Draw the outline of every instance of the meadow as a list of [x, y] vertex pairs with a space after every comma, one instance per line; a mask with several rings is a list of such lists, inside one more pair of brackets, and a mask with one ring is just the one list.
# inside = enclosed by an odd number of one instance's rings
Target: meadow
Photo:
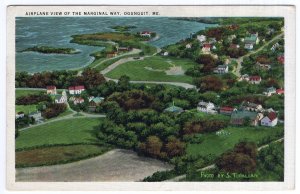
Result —
[[183, 71], [187, 70], [189, 68], [194, 66], [196, 63], [188, 59], [179, 59], [171, 57], [154, 56], [152, 57], [148, 57], [143, 60], [133, 61], [125, 63], [119, 66], [110, 72], [105, 75], [111, 78], [118, 79], [120, 76], [125, 75], [129, 76], [131, 80], [142, 81], [146, 80], [149, 81], [162, 81], [179, 82], [192, 83], [192, 77], [187, 76], [183, 73], [182, 75], [167, 75], [165, 71], [169, 70], [172, 67], [181, 67]]
[[19, 136], [16, 140], [16, 150], [22, 149], [26, 149], [36, 147], [43, 147], [57, 145], [85, 144], [94, 144], [99, 142], [94, 133], [94, 128], [100, 124], [101, 119], [97, 118], [87, 118], [73, 117], [75, 118], [57, 121], [37, 126], [21, 131]]
[[218, 135], [215, 133], [204, 134], [200, 137], [203, 141], [200, 143], [188, 144], [186, 151], [188, 155], [200, 156], [205, 156], [209, 155], [218, 156], [225, 152], [225, 151], [229, 150], [233, 148], [235, 144], [242, 140], [252, 141], [259, 145], [264, 144], [263, 142], [267, 139], [271, 141], [274, 139], [280, 139], [276, 137], [283, 132], [283, 125], [279, 125], [275, 127], [261, 127], [263, 126], [255, 127], [228, 127], [222, 130], [230, 133], [227, 135]]

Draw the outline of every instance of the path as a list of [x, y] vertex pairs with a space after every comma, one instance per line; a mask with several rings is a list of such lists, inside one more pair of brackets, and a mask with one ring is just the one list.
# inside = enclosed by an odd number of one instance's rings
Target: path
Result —
[[[172, 182], [179, 181], [186, 178], [186, 174], [182, 174], [184, 175], [177, 176], [173, 178], [163, 181], [165, 182]], [[280, 138], [280, 139], [275, 140], [269, 143], [265, 145], [261, 146], [258, 148], [257, 149], [258, 152], [263, 149], [270, 146], [271, 143], [274, 143], [281, 142], [285, 139], [284, 138]], [[204, 171], [207, 170], [216, 168], [216, 166], [217, 165], [214, 164], [210, 165], [200, 169], [197, 169], [196, 172]]]
[[[149, 84], [164, 84], [177, 86], [182, 87], [186, 89], [196, 89], [196, 86], [191, 84], [180, 82], [171, 82], [155, 81], [130, 81], [130, 83], [134, 83]], [[118, 82], [118, 80], [116, 79], [114, 79], [106, 77], [104, 78], [108, 81], [112, 80], [110, 81]]]
[[116, 56], [117, 57], [108, 58], [100, 62], [92, 68], [95, 68], [105, 62], [110, 60], [120, 58], [124, 56], [135, 54], [137, 54], [141, 52], [141, 50], [139, 49], [133, 48], [132, 50], [126, 53]]
[[271, 43], [272, 42], [282, 37], [283, 35], [283, 31], [282, 33], [276, 36], [272, 39], [266, 43], [256, 50], [255, 51], [251, 51], [245, 55], [240, 57], [237, 59], [234, 60], [238, 63], [236, 64], [238, 64], [236, 68], [233, 72], [238, 78], [239, 76], [240, 78], [241, 74], [240, 72], [242, 67], [241, 63], [243, 62], [244, 57], [247, 57], [260, 51], [265, 47]]
[[31, 182], [41, 181], [42, 182], [75, 182], [110, 181], [118, 182], [123, 181], [133, 182], [134, 181], [140, 181], [144, 178], [153, 174], [154, 172], [168, 170], [172, 170], [173, 166], [165, 162], [150, 158], [138, 156], [134, 151], [119, 149], [115, 149], [96, 157], [79, 161], [66, 164], [39, 167], [19, 168], [16, 169], [16, 181]]

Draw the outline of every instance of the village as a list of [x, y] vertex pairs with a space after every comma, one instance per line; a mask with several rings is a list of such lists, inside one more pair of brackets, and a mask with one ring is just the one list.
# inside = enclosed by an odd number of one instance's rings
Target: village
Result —
[[[102, 50], [90, 54], [96, 59], [88, 67], [75, 70], [33, 73], [20, 72], [16, 73], [16, 131], [17, 153], [49, 145], [84, 145], [97, 143], [106, 150], [123, 149], [132, 150], [141, 156], [153, 158], [175, 165], [175, 170], [159, 172], [148, 177], [144, 177], [144, 181], [162, 181], [186, 173], [191, 173], [189, 169], [190, 164], [196, 169], [214, 164], [213, 170], [224, 170], [220, 161], [226, 157], [227, 151], [239, 146], [248, 146], [255, 149], [278, 140], [283, 141], [284, 111], [284, 51], [283, 22], [278, 19], [266, 19], [254, 26], [250, 23], [222, 24], [195, 32], [191, 32], [187, 38], [161, 48], [155, 47], [149, 43], [159, 37], [158, 33], [147, 29], [136, 32], [117, 32], [74, 35], [71, 42], [84, 45], [107, 46]], [[31, 131], [49, 130], [55, 123], [68, 124], [65, 130], [69, 133], [72, 129], [72, 121], [85, 122], [84, 130], [90, 130], [93, 136], [85, 139], [62, 140], [51, 133], [51, 141], [44, 144], [30, 135]], [[243, 167], [239, 172], [261, 172], [261, 166], [257, 165], [246, 171]], [[20, 159], [17, 167], [28, 167], [37, 165]], [[59, 160], [37, 163], [39, 165], [60, 164]], [[258, 159], [245, 156], [245, 160], [249, 161], [249, 165]], [[76, 137], [87, 136], [81, 130]], [[90, 156], [86, 152], [82, 158]], [[127, 26], [117, 26], [122, 29]], [[232, 151], [232, 157], [237, 157]], [[92, 142], [86, 141], [93, 138]]]

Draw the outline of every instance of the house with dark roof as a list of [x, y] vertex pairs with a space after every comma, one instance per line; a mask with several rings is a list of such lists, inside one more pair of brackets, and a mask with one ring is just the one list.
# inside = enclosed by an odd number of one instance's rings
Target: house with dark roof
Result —
[[174, 105], [174, 102], [173, 105], [165, 109], [164, 112], [177, 113], [182, 113], [184, 110], [180, 107]]
[[89, 108], [88, 106], [90, 112], [91, 111], [95, 111], [97, 106], [99, 106], [102, 101], [103, 103], [104, 99], [103, 97], [93, 97], [95, 98], [90, 98], [89, 101]]
[[261, 124], [262, 126], [266, 126], [273, 127], [277, 125], [278, 120], [277, 116], [275, 112], [271, 112], [261, 120]]
[[213, 72], [219, 74], [223, 74], [228, 73], [229, 67], [228, 69], [228, 65], [218, 65], [214, 70]]
[[234, 125], [244, 125], [248, 120], [250, 123], [250, 125], [255, 126], [257, 126], [259, 122], [263, 117], [263, 114], [261, 113], [253, 112], [245, 110], [241, 110], [243, 111], [233, 111], [231, 115], [231, 118], [230, 123]]
[[252, 50], [254, 46], [255, 45], [259, 43], [259, 41], [258, 34], [251, 34], [251, 36], [245, 38], [244, 40], [245, 46], [244, 48], [250, 50]]

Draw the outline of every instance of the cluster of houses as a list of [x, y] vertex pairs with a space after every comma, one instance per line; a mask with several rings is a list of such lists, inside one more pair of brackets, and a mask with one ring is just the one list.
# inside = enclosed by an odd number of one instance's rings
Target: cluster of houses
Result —
[[284, 89], [281, 88], [277, 89], [276, 88], [272, 86], [272, 87], [267, 88], [263, 93], [263, 94], [267, 96], [271, 96], [275, 94], [279, 95], [283, 95], [284, 93]]
[[[201, 47], [202, 45], [202, 52], [206, 54], [209, 54], [211, 50], [215, 50], [216, 48], [214, 44], [218, 41], [214, 38], [209, 38], [209, 39], [204, 35], [197, 35], [197, 37], [196, 37], [200, 44]], [[186, 45], [186, 48], [191, 48], [188, 43], [188, 45]]]
[[243, 102], [239, 109], [231, 107], [226, 106], [218, 108], [217, 108], [213, 103], [209, 102], [200, 101], [197, 108], [198, 111], [210, 114], [217, 114], [219, 109], [219, 113], [225, 115], [231, 116], [231, 124], [238, 125], [244, 125], [247, 120], [247, 118], [250, 123], [250, 125], [255, 126], [259, 125], [259, 123], [263, 126], [268, 126], [272, 127], [277, 125], [278, 120], [276, 112], [272, 109], [265, 110], [260, 104], [257, 104], [249, 102]]
[[[69, 101], [73, 103], [75, 105], [83, 104], [85, 101], [86, 100], [79, 95], [84, 91], [85, 91], [85, 87], [82, 85], [78, 85], [76, 86], [70, 86], [68, 89], [68, 91], [71, 96], [69, 99]], [[54, 95], [55, 97], [55, 103], [67, 103], [68, 99], [66, 91], [64, 89], [61, 95], [56, 93], [56, 87], [54, 86], [47, 86], [47, 94]], [[88, 110], [91, 111], [95, 111], [97, 106], [105, 99], [102, 97], [98, 97], [90, 96], [88, 99]]]
[[[220, 107], [216, 107], [214, 103], [210, 102], [200, 101], [197, 107], [197, 111], [202, 112], [208, 114], [221, 114], [226, 115], [231, 117], [230, 122], [231, 124], [236, 125], [243, 125], [247, 122], [250, 122], [247, 124], [254, 126], [259, 126], [257, 125], [272, 127], [276, 126], [278, 121], [277, 113], [271, 108], [269, 109], [263, 109], [262, 105], [250, 102], [244, 102], [239, 106], [241, 107], [237, 108], [226, 106]], [[164, 110], [166, 112], [175, 113], [179, 114], [185, 111], [180, 107], [174, 105], [174, 102], [173, 105], [169, 107]]]

